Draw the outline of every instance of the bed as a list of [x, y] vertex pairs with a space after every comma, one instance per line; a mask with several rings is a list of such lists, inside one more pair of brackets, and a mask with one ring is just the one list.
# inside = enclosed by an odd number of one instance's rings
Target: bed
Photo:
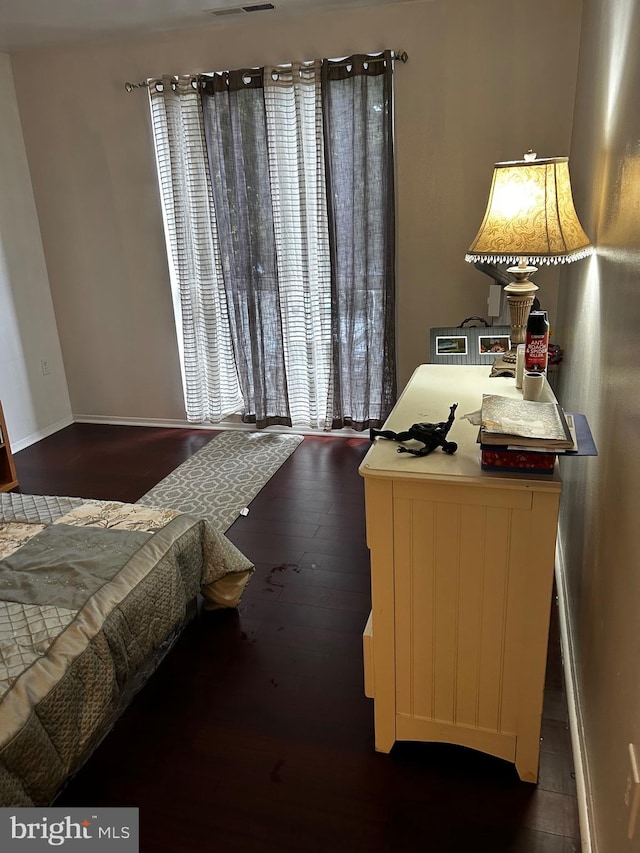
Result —
[[203, 520], [177, 511], [124, 503], [8, 493], [0, 495], [0, 807], [49, 806], [66, 781], [82, 765], [111, 728], [133, 696], [148, 679], [202, 602], [205, 609], [236, 607], [254, 567], [225, 536]]

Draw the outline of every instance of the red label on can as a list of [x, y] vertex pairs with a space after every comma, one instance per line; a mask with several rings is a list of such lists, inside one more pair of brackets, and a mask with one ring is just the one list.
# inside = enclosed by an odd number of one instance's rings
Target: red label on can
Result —
[[548, 335], [534, 335], [527, 332], [526, 341], [524, 365], [524, 370], [530, 372], [543, 372], [547, 369], [548, 351]]

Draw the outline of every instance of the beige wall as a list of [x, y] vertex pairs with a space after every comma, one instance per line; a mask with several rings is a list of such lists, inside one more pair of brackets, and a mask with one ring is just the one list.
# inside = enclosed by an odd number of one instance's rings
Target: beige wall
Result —
[[640, 484], [640, 168], [640, 4], [637, 0], [585, 0], [571, 164], [576, 202], [582, 213], [582, 222], [598, 248], [597, 258], [568, 267], [560, 283], [559, 330], [568, 347], [561, 377], [560, 396], [566, 408], [587, 413], [601, 453], [597, 459], [567, 461], [562, 468], [564, 488], [560, 531], [576, 655], [578, 692], [583, 719], [588, 768], [594, 804], [596, 850], [605, 853], [640, 851], [640, 824], [632, 841], [626, 837], [630, 809], [624, 802], [630, 766], [627, 744], [634, 743], [640, 752], [640, 567], [638, 556], [638, 497]]
[[[22, 54], [13, 58], [14, 73], [74, 415], [176, 421], [185, 418], [146, 96], [143, 90], [127, 95], [122, 83], [160, 74], [239, 67], [389, 48], [407, 50], [411, 59], [396, 72], [399, 379], [403, 384], [417, 364], [428, 360], [429, 327], [454, 325], [470, 314], [486, 314], [489, 279], [464, 262], [464, 254], [482, 221], [494, 160], [518, 158], [531, 146], [541, 155], [566, 155], [570, 144], [581, 0], [538, 0], [534, 13], [526, 0], [432, 0], [282, 19], [272, 23], [234, 23], [142, 39]], [[547, 269], [537, 274], [545, 305], [555, 312], [557, 273]]]
[[[12, 449], [17, 450], [71, 422], [71, 411], [40, 233], [19, 117], [10, 60], [8, 56], [0, 54], [0, 222], [0, 395]], [[44, 376], [41, 365], [42, 359], [48, 363], [49, 373]]]

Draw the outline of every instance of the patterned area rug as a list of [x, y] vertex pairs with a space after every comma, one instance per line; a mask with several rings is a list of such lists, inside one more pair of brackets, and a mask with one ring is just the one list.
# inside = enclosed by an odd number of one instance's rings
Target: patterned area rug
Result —
[[302, 441], [303, 436], [265, 433], [252, 433], [237, 431], [227, 431], [221, 433], [138, 500], [138, 504], [176, 509], [205, 518], [219, 530], [226, 531], [262, 488]]

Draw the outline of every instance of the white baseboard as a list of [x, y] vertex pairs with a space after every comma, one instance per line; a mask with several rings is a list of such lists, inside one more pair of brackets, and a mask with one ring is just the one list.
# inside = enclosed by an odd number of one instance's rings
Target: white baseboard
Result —
[[74, 422], [73, 416], [69, 416], [45, 428], [16, 441], [12, 440], [11, 445], [12, 453], [16, 453], [21, 450], [26, 448], [64, 428], [70, 425]]
[[181, 428], [210, 430], [227, 429], [253, 429], [252, 425], [247, 424], [229, 425], [206, 423], [191, 423], [186, 420], [173, 419], [169, 420], [157, 419], [146, 419], [126, 417], [116, 417], [97, 415], [74, 414], [73, 419], [75, 423], [81, 423], [109, 425], [137, 426], [163, 428]]
[[583, 721], [580, 687], [577, 677], [573, 627], [568, 602], [565, 561], [561, 535], [559, 530], [556, 551], [555, 574], [558, 599], [560, 631], [564, 673], [566, 689], [573, 756], [582, 853], [598, 853], [594, 825], [593, 789], [591, 784]]
[[[74, 414], [73, 421], [80, 423], [168, 428], [215, 430], [225, 430], [256, 431], [255, 425], [244, 423], [238, 418], [230, 417], [219, 423], [193, 423], [186, 420], [178, 420], [144, 419], [124, 417], [97, 416], [81, 414]], [[368, 438], [369, 434], [368, 430], [358, 431], [349, 428], [338, 430], [324, 431], [298, 427], [271, 426], [262, 431], [264, 432], [320, 436], [331, 437], [349, 437]]]

